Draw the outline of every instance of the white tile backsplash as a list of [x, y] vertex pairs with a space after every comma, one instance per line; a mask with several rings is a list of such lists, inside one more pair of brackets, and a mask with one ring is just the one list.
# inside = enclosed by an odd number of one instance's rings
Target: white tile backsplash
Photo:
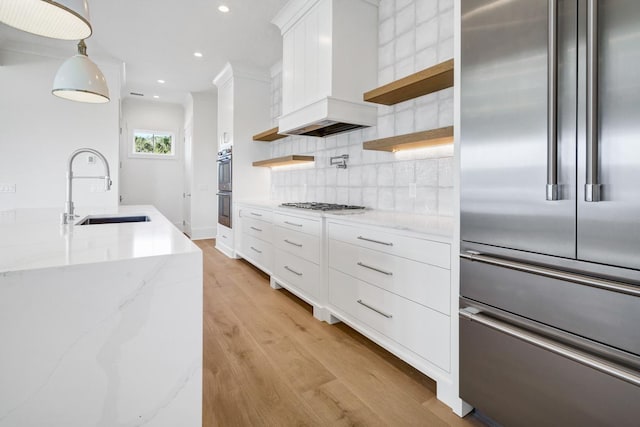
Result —
[[[292, 136], [271, 143], [271, 153], [273, 157], [295, 154], [315, 155], [315, 166], [303, 169], [272, 169], [272, 199], [288, 201], [313, 201], [355, 204], [379, 209], [412, 212], [434, 215], [452, 215], [453, 201], [453, 146], [444, 146], [393, 153], [362, 150], [363, 141], [453, 125], [453, 88], [394, 105], [379, 106], [377, 126], [325, 138]], [[380, 0], [379, 19], [378, 84], [383, 85], [453, 57], [453, 0]], [[272, 76], [272, 101], [271, 110], [274, 126], [281, 111], [282, 74]], [[329, 166], [329, 157], [348, 153], [347, 170]], [[409, 184], [416, 184], [416, 197], [409, 197]]]

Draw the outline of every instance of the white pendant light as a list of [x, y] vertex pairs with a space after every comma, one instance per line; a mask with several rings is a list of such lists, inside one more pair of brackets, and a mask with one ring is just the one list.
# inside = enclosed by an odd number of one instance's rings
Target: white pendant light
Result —
[[89, 12], [87, 0], [0, 0], [0, 22], [24, 31], [42, 36], [59, 39], [70, 40], [86, 39], [93, 33], [89, 19]]
[[56, 96], [74, 101], [90, 103], [104, 103], [109, 102], [109, 93], [107, 83], [105, 77], [96, 64], [87, 57], [85, 41], [81, 40], [78, 44], [78, 53], [63, 63], [59, 69], [55, 77], [52, 92]]

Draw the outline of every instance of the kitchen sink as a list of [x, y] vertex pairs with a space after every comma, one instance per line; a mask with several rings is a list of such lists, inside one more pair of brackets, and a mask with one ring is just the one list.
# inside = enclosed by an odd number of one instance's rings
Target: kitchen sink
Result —
[[150, 217], [145, 215], [123, 216], [99, 216], [89, 215], [76, 225], [85, 225], [108, 224], [126, 223], [145, 222], [149, 222], [151, 221]]

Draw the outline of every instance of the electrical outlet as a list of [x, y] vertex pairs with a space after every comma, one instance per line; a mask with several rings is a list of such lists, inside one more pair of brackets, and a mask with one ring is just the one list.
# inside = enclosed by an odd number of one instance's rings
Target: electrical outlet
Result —
[[0, 193], [15, 193], [16, 191], [16, 184], [0, 184]]
[[89, 155], [87, 159], [87, 163], [90, 165], [92, 165], [96, 164], [96, 157], [92, 155]]
[[409, 186], [409, 198], [416, 198], [416, 183], [410, 183]]

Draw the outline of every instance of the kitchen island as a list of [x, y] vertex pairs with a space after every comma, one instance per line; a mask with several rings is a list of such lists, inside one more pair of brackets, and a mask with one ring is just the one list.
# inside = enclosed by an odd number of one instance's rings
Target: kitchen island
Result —
[[202, 255], [200, 250], [152, 206], [124, 206], [115, 211], [90, 213], [149, 216], [150, 222], [92, 225], [60, 225], [59, 211], [55, 209], [28, 209], [0, 212], [0, 416], [0, 425], [112, 426], [116, 425], [201, 426], [202, 319]]

